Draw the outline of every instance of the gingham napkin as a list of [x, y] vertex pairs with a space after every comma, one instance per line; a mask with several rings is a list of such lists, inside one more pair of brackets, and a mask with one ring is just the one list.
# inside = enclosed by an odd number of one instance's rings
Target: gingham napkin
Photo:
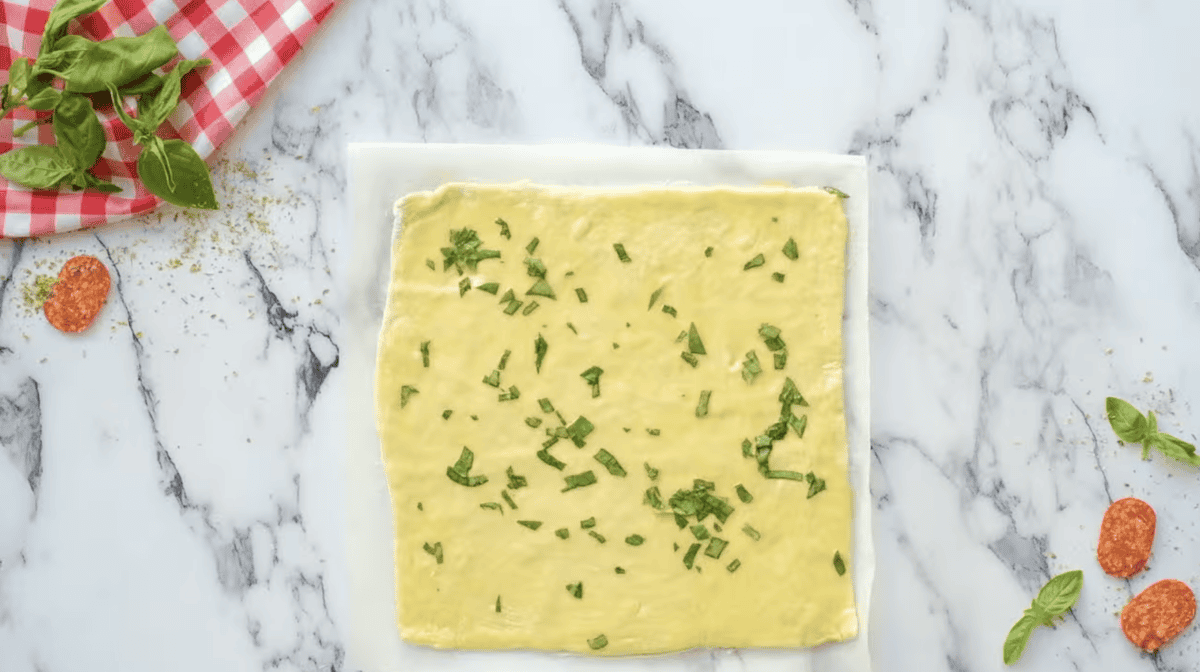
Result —
[[[334, 0], [116, 0], [73, 25], [70, 31], [94, 39], [142, 34], [163, 23], [177, 42], [182, 59], [209, 58], [214, 63], [185, 78], [181, 103], [158, 132], [165, 137], [179, 137], [192, 145], [206, 160], [264, 93], [268, 84], [282, 70], [331, 10]], [[136, 158], [141, 148], [133, 145], [132, 135], [109, 109], [100, 109], [100, 115], [109, 143], [93, 172], [123, 188], [120, 193], [76, 192], [67, 187], [54, 191], [34, 190], [0, 179], [0, 238], [39, 236], [96, 226], [148, 212], [163, 203], [136, 180]], [[0, 24], [5, 28], [0, 47], [0, 66], [6, 71], [16, 57], [36, 57], [46, 19], [56, 0], [0, 0]], [[55, 144], [51, 125], [44, 124], [15, 139], [13, 129], [35, 118], [34, 113], [21, 107], [0, 122], [0, 153], [23, 144]]]

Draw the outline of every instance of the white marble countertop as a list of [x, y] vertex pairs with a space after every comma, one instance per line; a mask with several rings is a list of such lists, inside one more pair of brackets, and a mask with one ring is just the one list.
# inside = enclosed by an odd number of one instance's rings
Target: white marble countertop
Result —
[[[1193, 670], [1200, 657], [1200, 625], [1153, 657], [1126, 642], [1114, 615], [1132, 595], [1161, 578], [1177, 578], [1200, 590], [1200, 473], [1118, 444], [1102, 415], [1105, 396], [1117, 395], [1159, 415], [1161, 428], [1192, 442], [1200, 435], [1200, 340], [1200, 89], [1194, 85], [1200, 5], [1179, 0], [1112, 9], [1110, 3], [832, 0], [760, 2], [742, 12], [717, 2], [586, 1], [485, 3], [462, 0], [345, 0], [221, 152], [216, 172], [222, 211], [202, 215], [170, 209], [128, 224], [44, 240], [0, 241], [0, 670], [7, 672], [272, 670], [338, 672], [355, 669], [346, 657], [347, 605], [340, 351], [348, 227], [346, 152], [349, 141], [663, 144], [681, 147], [815, 150], [866, 155], [871, 169], [872, 489], [878, 566], [871, 625], [876, 670], [999, 670], [1003, 637], [1044, 581], [1066, 568], [1085, 570], [1084, 595], [1064, 624], [1036, 632], [1017, 670]], [[114, 270], [114, 293], [95, 327], [82, 337], [63, 337], [24, 304], [25, 287], [78, 252], [98, 255]], [[1158, 533], [1149, 569], [1128, 581], [1107, 578], [1093, 557], [1100, 518], [1111, 500], [1141, 497], [1158, 509]], [[751, 668], [736, 655], [694, 651], [679, 658], [690, 671]], [[666, 669], [652, 661], [627, 660], [595, 669]]]

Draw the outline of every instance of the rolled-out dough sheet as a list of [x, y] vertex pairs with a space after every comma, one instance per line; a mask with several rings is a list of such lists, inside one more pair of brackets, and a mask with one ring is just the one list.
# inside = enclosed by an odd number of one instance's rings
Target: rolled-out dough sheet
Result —
[[[391, 234], [389, 218], [360, 215], [409, 192], [431, 189], [448, 180], [465, 179], [491, 182], [553, 179], [555, 184], [613, 185], [627, 184], [756, 186], [768, 181], [799, 186], [830, 185], [852, 194], [845, 207], [850, 226], [845, 327], [847, 428], [851, 446], [850, 479], [855, 498], [855, 535], [852, 572], [858, 596], [860, 635], [854, 640], [809, 651], [739, 653], [759, 658], [762, 664], [814, 665], [813, 669], [868, 669], [867, 620], [873, 566], [867, 486], [865, 276], [865, 167], [860, 160], [843, 157], [802, 157], [792, 154], [717, 152], [684, 152], [585, 147], [555, 148], [354, 146], [352, 150], [355, 226], [351, 296], [368, 299], [350, 307], [351, 337], [359, 340], [347, 351], [347, 363], [358, 398], [352, 405], [350, 466], [351, 520], [352, 611], [351, 662], [366, 669], [407, 669], [419, 660], [436, 659], [440, 652], [400, 643], [395, 626], [391, 565], [389, 499], [381, 484], [382, 470], [377, 453], [378, 441], [369, 412], [374, 346], [363, 337], [378, 330], [381, 304], [388, 277], [387, 252]], [[454, 654], [454, 661], [476, 661], [491, 669], [506, 663], [525, 668], [549, 661], [564, 663], [557, 654], [471, 654]], [[627, 660], [636, 669], [682, 663], [695, 653]], [[646, 167], [665, 163], [655, 178]], [[395, 177], [393, 185], [376, 179], [383, 174]], [[861, 312], [854, 308], [861, 294]]]

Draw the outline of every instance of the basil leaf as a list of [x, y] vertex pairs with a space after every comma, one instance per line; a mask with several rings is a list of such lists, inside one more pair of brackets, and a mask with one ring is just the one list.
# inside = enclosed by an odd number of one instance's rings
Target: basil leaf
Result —
[[5, 96], [4, 105], [7, 107], [9, 103], [8, 97], [13, 90], [17, 91], [24, 94], [32, 77], [32, 67], [28, 58], [21, 57], [14, 60], [9, 68], [9, 77]]
[[63, 95], [53, 114], [53, 127], [57, 144], [63, 156], [77, 168], [81, 170], [87, 170], [93, 166], [104, 150], [106, 143], [104, 131], [88, 99], [81, 95], [68, 93]]
[[104, 193], [118, 193], [122, 191], [122, 188], [111, 182], [100, 179], [87, 172], [82, 172], [83, 178], [88, 188], [92, 188]]
[[176, 65], [166, 76], [161, 79], [161, 87], [155, 95], [146, 110], [146, 114], [140, 116], [150, 125], [156, 128], [162, 124], [178, 105], [181, 94], [181, 81], [183, 76], [197, 68], [211, 65], [211, 61], [207, 59], [185, 60]]
[[540, 521], [526, 520], [518, 520], [517, 523], [530, 529], [535, 531], [542, 526], [543, 523]]
[[1139, 443], [1146, 439], [1148, 424], [1147, 420], [1137, 409], [1127, 402], [1113, 397], [1107, 397], [1106, 402], [1106, 412], [1112, 429], [1121, 440], [1128, 443]]
[[1034, 602], [1035, 608], [1039, 607], [1049, 616], [1057, 616], [1065, 613], [1075, 605], [1080, 595], [1083, 584], [1083, 574], [1081, 570], [1073, 570], [1058, 575], [1053, 578], [1042, 588]]
[[794, 238], [789, 238], [782, 249], [783, 254], [789, 259], [795, 261], [798, 257], [798, 249]]
[[688, 346], [690, 354], [706, 354], [706, 350], [694, 322], [690, 324], [688, 335]]
[[137, 79], [168, 62], [179, 53], [176, 44], [164, 25], [160, 25], [145, 34], [134, 37], [120, 37], [92, 43], [68, 66], [60, 74], [66, 82], [66, 90], [70, 92], [89, 93], [104, 91], [110, 85], [118, 87]]
[[625, 477], [627, 473], [617, 459], [605, 449], [601, 449], [594, 455], [594, 459], [602, 464], [610, 474], [620, 477]]
[[1197, 455], [1195, 446], [1170, 435], [1162, 433], [1158, 433], [1155, 437], [1154, 442], [1156, 447], [1165, 455], [1182, 462], [1196, 466], [1200, 466], [1200, 456]]
[[167, 202], [180, 206], [215, 210], [218, 206], [207, 166], [193, 148], [181, 139], [162, 140], [162, 152], [142, 151], [137, 162], [138, 174], [149, 190]]
[[52, 8], [48, 16], [43, 32], [43, 39], [39, 54], [44, 54], [53, 50], [59, 39], [65, 35], [70, 21], [86, 14], [92, 13], [105, 4], [108, 0], [60, 0]]
[[846, 570], [845, 563], [838, 550], [836, 551], [832, 561], [835, 570], [839, 576], [844, 575]]
[[55, 109], [62, 97], [62, 92], [52, 87], [45, 85], [31, 85], [29, 98], [24, 103], [29, 109], [42, 111]]
[[716, 537], [712, 537], [704, 551], [704, 555], [718, 560], [728, 544], [726, 540]]
[[560, 492], [566, 492], [574, 489], [591, 485], [597, 482], [594, 472], [588, 471], [568, 476], [564, 478], [566, 486]]
[[40, 145], [16, 148], [0, 156], [0, 174], [10, 181], [35, 189], [50, 189], [55, 188], [75, 172], [73, 167], [57, 147]]
[[689, 548], [683, 559], [684, 566], [688, 569], [692, 569], [695, 558], [701, 547], [701, 543], [694, 543]]
[[1006, 665], [1011, 665], [1019, 660], [1033, 630], [1039, 623], [1026, 613], [1012, 627], [1003, 645], [1003, 660]]

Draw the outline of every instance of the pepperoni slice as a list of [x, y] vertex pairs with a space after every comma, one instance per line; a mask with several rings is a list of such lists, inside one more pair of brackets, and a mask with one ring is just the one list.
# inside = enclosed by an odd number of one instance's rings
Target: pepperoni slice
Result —
[[1195, 615], [1197, 604], [1193, 593], [1189, 586], [1177, 580], [1166, 579], [1153, 584], [1131, 600], [1122, 611], [1120, 619], [1122, 629], [1130, 642], [1146, 651], [1153, 653], [1189, 626]]
[[1144, 568], [1150, 556], [1156, 528], [1156, 513], [1150, 505], [1138, 498], [1125, 498], [1113, 503], [1106, 512], [1101, 525], [1097, 553], [1099, 563], [1106, 573], [1114, 577], [1125, 578], [1135, 575]]
[[44, 305], [44, 313], [51, 325], [63, 332], [73, 333], [84, 331], [90, 326], [105, 304], [111, 285], [110, 275], [104, 264], [95, 257], [84, 255], [71, 258], [64, 265], [53, 288], [51, 295]]

